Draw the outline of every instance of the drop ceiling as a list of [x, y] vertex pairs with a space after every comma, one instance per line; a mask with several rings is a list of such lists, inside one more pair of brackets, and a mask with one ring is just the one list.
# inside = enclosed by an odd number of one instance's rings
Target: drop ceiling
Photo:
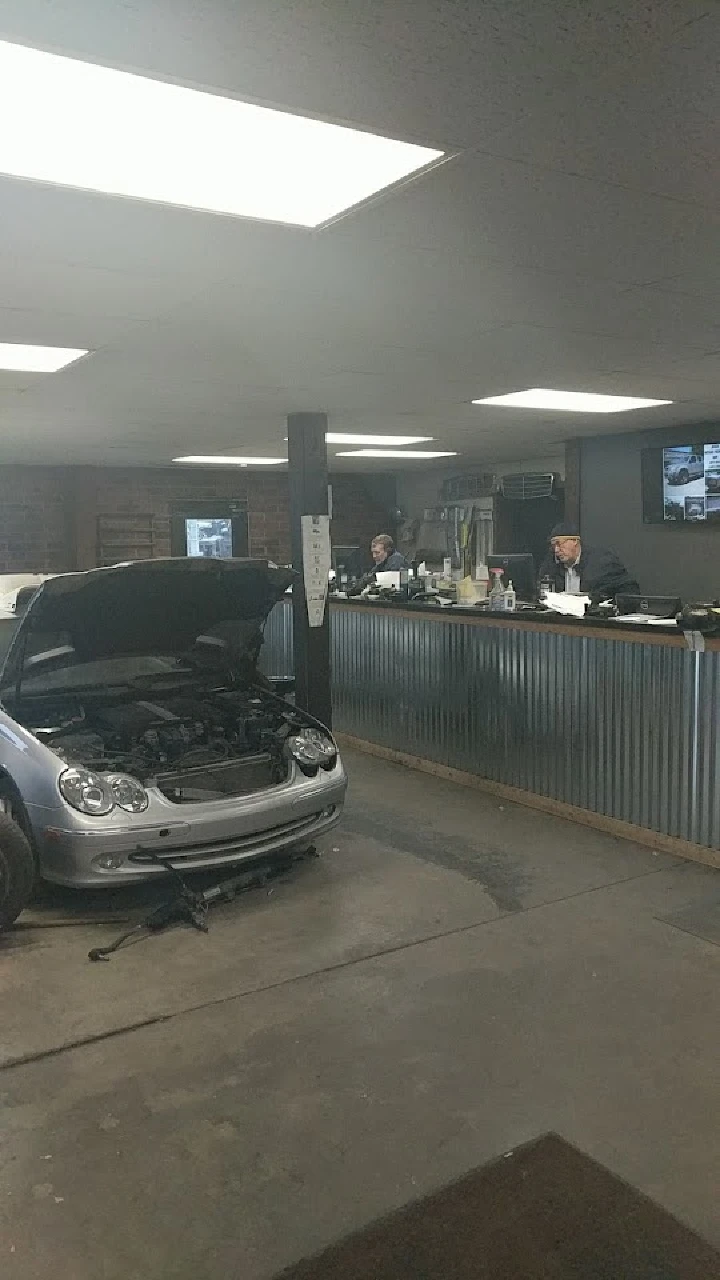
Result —
[[[149, 0], [99, 5], [93, 0], [3, 0], [0, 37], [456, 151], [453, 160], [318, 232], [275, 226], [0, 178], [0, 340], [90, 348], [94, 355], [53, 376], [0, 373], [0, 461], [159, 465], [182, 453], [282, 453], [287, 412], [322, 409], [335, 430], [434, 436], [435, 448], [457, 450], [466, 464], [551, 453], [566, 436], [720, 420], [720, 268], [717, 182], [720, 10], [708, 0], [466, 0], [363, 0], [207, 0]], [[674, 404], [607, 418], [472, 406], [470, 400], [533, 386], [666, 398]], [[403, 464], [343, 459], [337, 467], [375, 470]]]

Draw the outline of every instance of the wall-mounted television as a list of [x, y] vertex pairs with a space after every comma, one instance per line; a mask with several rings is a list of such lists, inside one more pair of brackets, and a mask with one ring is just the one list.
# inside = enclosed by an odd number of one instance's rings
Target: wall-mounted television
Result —
[[645, 523], [661, 523], [669, 525], [720, 525], [720, 443], [703, 444], [681, 444], [643, 450], [642, 458], [643, 519]]

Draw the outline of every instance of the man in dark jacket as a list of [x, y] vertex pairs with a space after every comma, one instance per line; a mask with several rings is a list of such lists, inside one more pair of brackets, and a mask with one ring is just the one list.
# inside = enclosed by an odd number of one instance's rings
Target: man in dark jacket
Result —
[[396, 551], [393, 539], [387, 534], [379, 534], [374, 537], [371, 544], [371, 553], [375, 567], [371, 572], [372, 577], [377, 572], [393, 571], [409, 567], [408, 562], [402, 554]]
[[349, 595], [357, 595], [364, 589], [374, 584], [376, 580], [376, 572], [395, 571], [409, 567], [406, 558], [400, 553], [395, 550], [393, 539], [388, 534], [379, 534], [371, 541], [371, 553], [373, 561], [373, 567], [367, 572], [355, 580], [347, 589]]
[[619, 593], [638, 594], [640, 590], [639, 585], [614, 553], [608, 549], [583, 545], [577, 525], [569, 520], [555, 526], [550, 537], [550, 552], [540, 568], [540, 578], [550, 580], [552, 590], [559, 592], [565, 591], [590, 596], [593, 602], [613, 598]]

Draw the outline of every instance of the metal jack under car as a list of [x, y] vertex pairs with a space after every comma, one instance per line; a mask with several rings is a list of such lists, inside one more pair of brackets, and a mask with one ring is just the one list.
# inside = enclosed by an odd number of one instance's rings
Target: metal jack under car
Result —
[[230, 866], [249, 858], [307, 846], [339, 820], [348, 783], [330, 730], [273, 692], [256, 667], [266, 616], [294, 578], [292, 572], [258, 560], [167, 559], [137, 562], [50, 579], [35, 595], [16, 633], [0, 676], [0, 805], [22, 828], [34, 851], [42, 878], [73, 886], [116, 886], [168, 874], [158, 857], [182, 870]]

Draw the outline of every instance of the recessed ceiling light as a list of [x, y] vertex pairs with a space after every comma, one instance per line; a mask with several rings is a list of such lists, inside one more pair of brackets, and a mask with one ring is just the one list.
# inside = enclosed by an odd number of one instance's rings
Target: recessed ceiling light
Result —
[[13, 125], [0, 131], [0, 171], [17, 177], [226, 214], [315, 227], [391, 185], [444, 158], [442, 151], [308, 118], [6, 42], [0, 41], [0, 119]]
[[423, 451], [400, 449], [374, 449], [368, 448], [345, 452], [339, 452], [334, 456], [339, 457], [389, 458], [406, 459], [432, 459], [444, 457], [457, 456], [456, 452], [444, 451]]
[[[400, 446], [430, 442], [434, 437], [421, 436], [383, 435], [329, 432], [325, 436], [326, 443], [335, 445], [344, 444], [366, 445], [379, 447], [392, 446]], [[287, 441], [287, 436], [283, 438]]]
[[432, 437], [422, 436], [382, 435], [331, 432], [326, 434], [326, 443], [335, 445], [344, 444], [364, 445], [380, 447], [391, 446], [403, 446], [424, 443], [432, 440]]
[[287, 458], [244, 456], [200, 455], [190, 455], [173, 458], [173, 462], [191, 464], [247, 467], [257, 465], [278, 465], [287, 463]]
[[0, 343], [0, 369], [8, 371], [51, 373], [60, 370], [88, 353], [87, 349], [77, 349], [10, 343]]
[[473, 405], [484, 404], [575, 412], [600, 413], [612, 413], [673, 403], [673, 401], [591, 393], [562, 391], [543, 388], [533, 388], [524, 391], [480, 399], [472, 400]]

